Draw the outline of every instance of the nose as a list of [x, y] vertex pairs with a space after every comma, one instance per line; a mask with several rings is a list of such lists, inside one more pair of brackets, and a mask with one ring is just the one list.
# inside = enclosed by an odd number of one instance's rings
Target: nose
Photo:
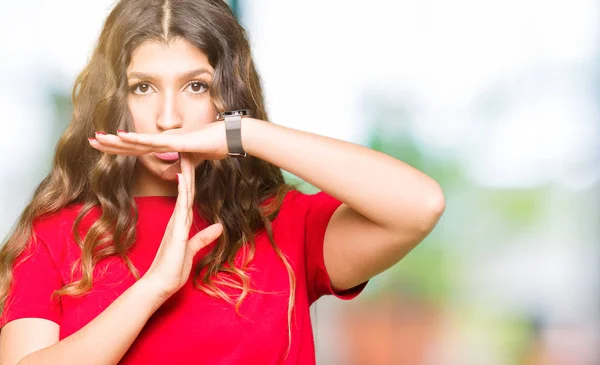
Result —
[[168, 130], [182, 127], [182, 120], [177, 103], [178, 102], [175, 94], [171, 92], [165, 92], [160, 102], [160, 107], [159, 114], [157, 120], [157, 127], [160, 131], [164, 131]]

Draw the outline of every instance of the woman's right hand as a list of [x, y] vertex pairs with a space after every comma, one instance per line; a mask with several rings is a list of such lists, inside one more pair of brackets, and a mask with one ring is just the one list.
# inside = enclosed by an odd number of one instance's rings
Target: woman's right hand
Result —
[[166, 299], [178, 291], [186, 283], [189, 278], [194, 257], [199, 250], [212, 242], [220, 236], [223, 228], [221, 224], [214, 224], [197, 233], [193, 238], [189, 239], [189, 233], [193, 218], [192, 210], [195, 192], [195, 171], [189, 154], [180, 152], [180, 162], [182, 173], [178, 175], [178, 195], [174, 211], [169, 221], [162, 241], [154, 260], [142, 279], [148, 280], [161, 296]]

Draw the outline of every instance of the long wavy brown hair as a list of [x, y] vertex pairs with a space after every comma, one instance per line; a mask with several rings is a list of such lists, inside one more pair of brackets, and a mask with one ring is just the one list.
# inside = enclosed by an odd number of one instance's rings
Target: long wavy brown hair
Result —
[[[16, 226], [0, 251], [0, 313], [4, 310], [12, 279], [12, 266], [34, 234], [32, 226], [35, 218], [55, 212], [70, 204], [83, 204], [72, 229], [75, 240], [83, 252], [72, 268], [81, 268], [82, 278], [67, 284], [53, 294], [76, 296], [84, 294], [92, 288], [94, 265], [110, 255], [121, 257], [137, 281], [141, 276], [126, 254], [136, 240], [137, 209], [133, 197], [136, 157], [104, 154], [90, 147], [87, 140], [96, 131], [115, 133], [118, 129], [131, 130], [133, 125], [127, 102], [128, 86], [126, 72], [133, 50], [146, 40], [168, 42], [180, 36], [204, 52], [215, 71], [209, 92], [218, 111], [245, 108], [252, 109], [254, 117], [268, 122], [260, 80], [253, 62], [247, 35], [225, 2], [218, 0], [122, 0], [117, 3], [105, 22], [97, 44], [86, 67], [76, 79], [72, 93], [73, 111], [70, 123], [58, 142], [51, 171], [38, 186], [31, 201], [20, 216]], [[263, 160], [249, 156], [244, 159], [230, 159], [206, 161], [197, 168], [196, 204], [204, 218], [211, 223], [223, 223], [224, 230], [216, 246], [194, 268], [193, 280], [195, 287], [214, 297], [221, 298], [234, 305], [238, 313], [242, 301], [252, 290], [249, 277], [245, 271], [255, 255], [255, 233], [264, 227], [274, 250], [288, 271], [290, 288], [288, 307], [288, 344], [291, 345], [291, 321], [295, 296], [296, 278], [289, 262], [274, 241], [271, 222], [278, 215], [284, 196], [297, 186], [285, 182], [281, 169]], [[81, 220], [93, 209], [100, 207], [101, 215], [82, 238], [78, 233]], [[241, 268], [235, 267], [234, 257], [245, 244], [250, 252]], [[217, 284], [239, 289], [241, 293], [234, 302]], [[220, 276], [221, 272], [231, 274], [238, 280]]]

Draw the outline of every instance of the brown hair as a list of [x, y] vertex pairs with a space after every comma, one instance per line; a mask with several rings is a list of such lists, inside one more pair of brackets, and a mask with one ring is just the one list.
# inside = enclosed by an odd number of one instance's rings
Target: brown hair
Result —
[[[93, 208], [100, 207], [102, 213], [83, 237], [72, 233], [83, 253], [71, 270], [80, 264], [82, 279], [69, 283], [53, 294], [74, 296], [83, 294], [92, 288], [94, 265], [107, 256], [121, 256], [136, 279], [141, 276], [126, 254], [134, 243], [137, 211], [133, 197], [136, 157], [104, 154], [90, 147], [87, 140], [96, 130], [114, 133], [119, 129], [132, 129], [132, 123], [127, 104], [128, 86], [126, 72], [133, 50], [145, 40], [168, 42], [177, 37], [182, 37], [204, 52], [215, 71], [209, 92], [218, 111], [245, 108], [252, 109], [254, 117], [268, 122], [259, 76], [253, 62], [246, 33], [237, 21], [226, 3], [220, 0], [120, 0], [109, 15], [88, 64], [77, 78], [73, 90], [73, 114], [69, 125], [58, 142], [51, 172], [41, 182], [0, 252], [0, 312], [4, 310], [12, 278], [13, 264], [26, 247], [33, 234], [32, 226], [35, 219], [45, 214], [56, 212], [67, 205], [77, 203], [82, 205], [71, 232], [78, 232], [81, 221]], [[288, 309], [288, 354], [291, 346], [291, 320], [295, 295], [296, 279], [291, 266], [274, 241], [271, 222], [278, 214], [284, 196], [296, 187], [285, 182], [281, 169], [263, 160], [249, 156], [244, 159], [207, 160], [197, 170], [196, 203], [203, 217], [210, 223], [223, 223], [224, 229], [217, 245], [194, 268], [193, 282], [198, 289], [234, 304], [237, 311], [251, 289], [249, 277], [244, 271], [253, 258], [255, 250], [254, 236], [257, 230], [264, 228], [275, 251], [288, 271], [290, 286]], [[249, 255], [241, 268], [235, 268], [234, 261], [236, 254], [244, 244], [249, 245]], [[234, 303], [215, 283], [239, 289], [241, 293]], [[214, 280], [220, 273], [232, 274], [240, 280]], [[261, 204], [273, 196], [271, 204]], [[130, 214], [133, 205], [135, 214]]]

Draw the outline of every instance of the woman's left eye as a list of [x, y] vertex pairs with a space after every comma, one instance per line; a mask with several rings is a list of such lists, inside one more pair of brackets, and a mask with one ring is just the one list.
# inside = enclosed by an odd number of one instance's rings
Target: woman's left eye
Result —
[[187, 89], [191, 89], [191, 92], [194, 93], [198, 94], [203, 92], [209, 87], [204, 82], [196, 81], [193, 82], [189, 84]]

